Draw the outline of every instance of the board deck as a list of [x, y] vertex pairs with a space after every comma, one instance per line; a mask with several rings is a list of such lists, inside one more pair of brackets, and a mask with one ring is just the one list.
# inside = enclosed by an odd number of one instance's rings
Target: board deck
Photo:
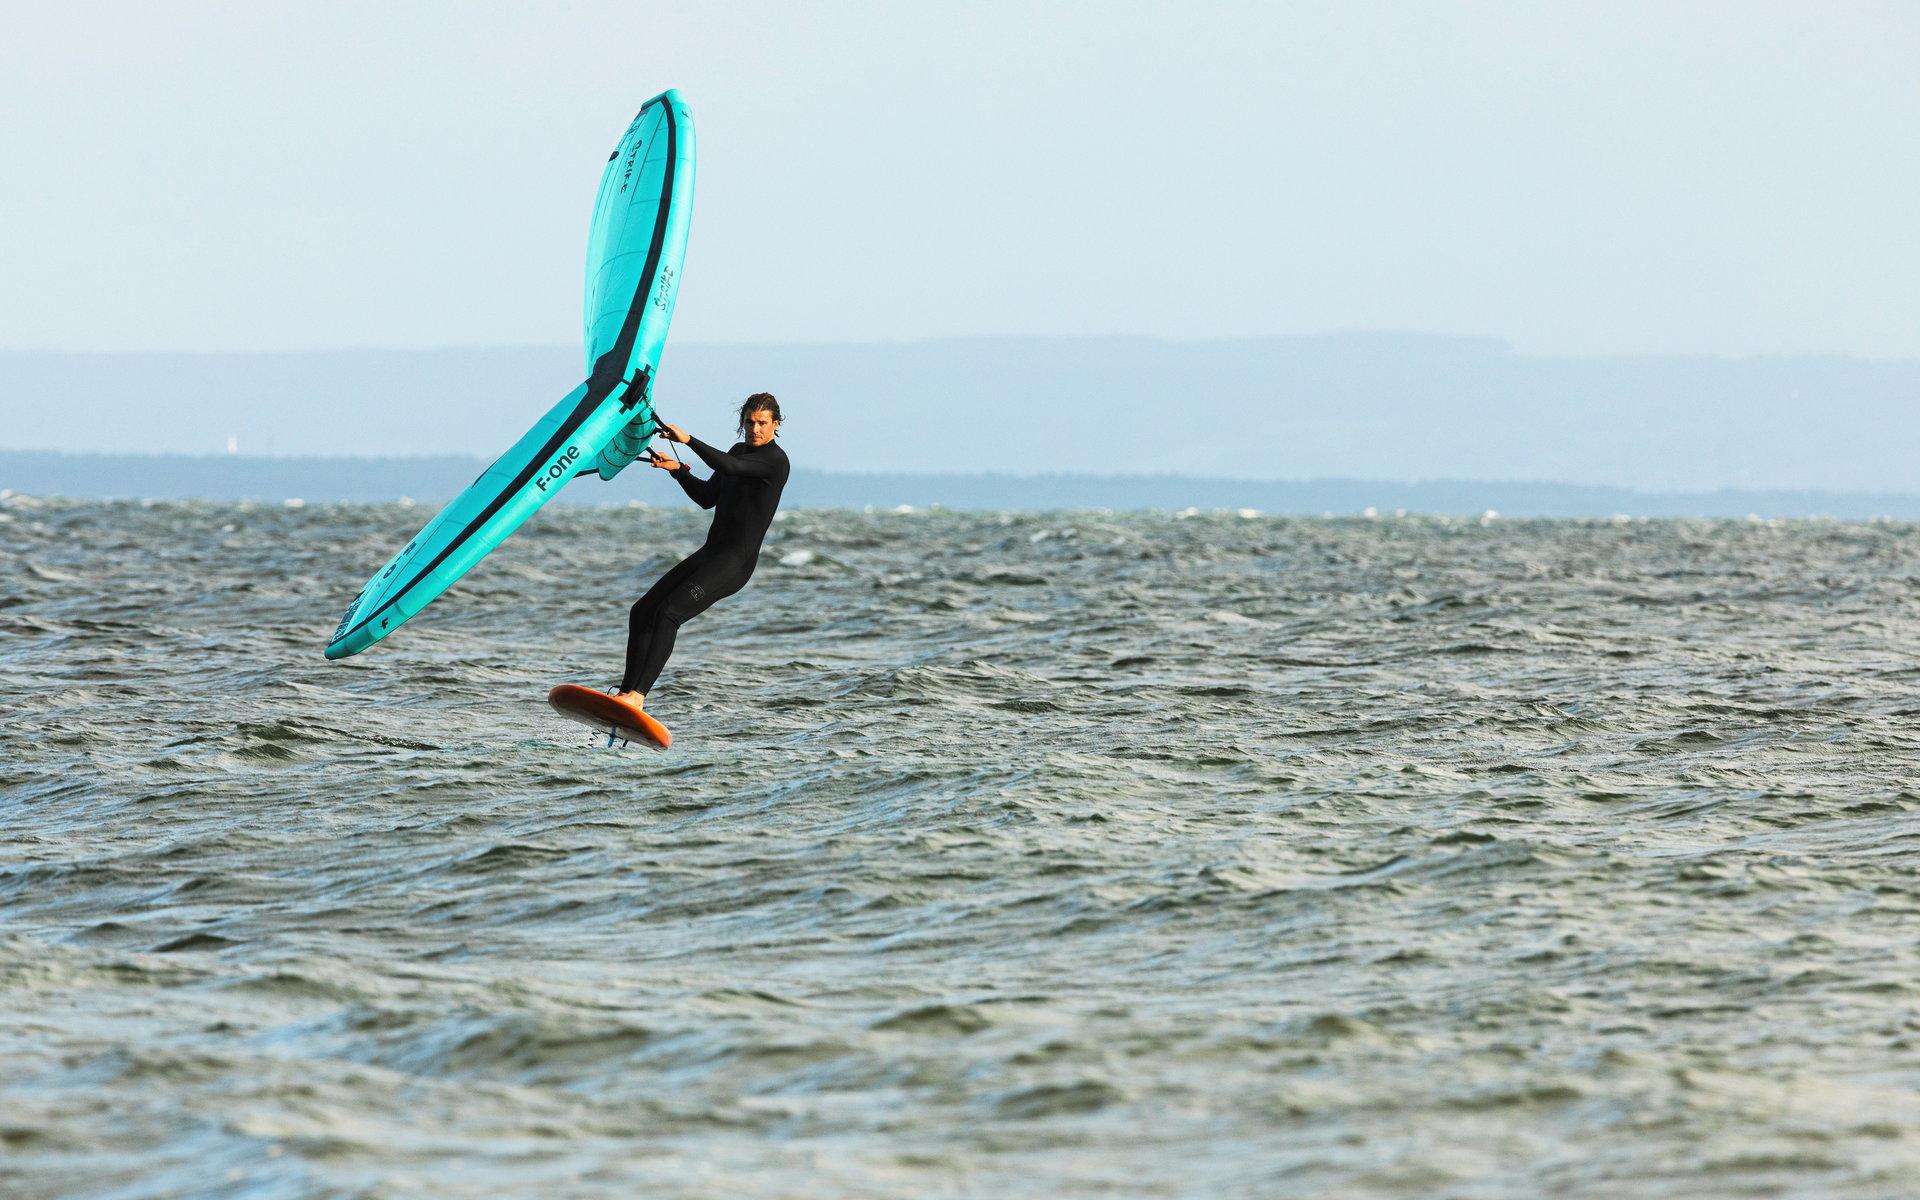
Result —
[[672, 745], [672, 736], [666, 727], [636, 704], [607, 693], [572, 684], [562, 684], [553, 688], [548, 695], [549, 704], [562, 716], [624, 740], [640, 741], [664, 750]]

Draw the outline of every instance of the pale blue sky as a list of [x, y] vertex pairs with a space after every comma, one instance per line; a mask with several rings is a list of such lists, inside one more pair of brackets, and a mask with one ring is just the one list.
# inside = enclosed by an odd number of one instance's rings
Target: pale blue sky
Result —
[[676, 341], [891, 340], [967, 334], [1146, 334], [1184, 338], [1359, 330], [1484, 333], [1538, 353], [1827, 353], [1920, 358], [1920, 6], [1910, 4], [558, 3], [0, 3], [0, 349], [216, 350], [577, 343], [585, 224], [603, 159], [639, 102], [670, 85], [685, 91], [700, 130], [698, 195]]

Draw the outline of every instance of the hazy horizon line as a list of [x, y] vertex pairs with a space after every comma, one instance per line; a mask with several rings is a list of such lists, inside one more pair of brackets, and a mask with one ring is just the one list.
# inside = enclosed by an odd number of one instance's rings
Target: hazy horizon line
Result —
[[[903, 347], [972, 342], [1140, 342], [1182, 346], [1215, 346], [1269, 342], [1396, 342], [1475, 343], [1527, 359], [1760, 361], [1798, 359], [1834, 360], [1889, 364], [1920, 362], [1920, 356], [1868, 353], [1855, 350], [1789, 350], [1758, 352], [1702, 350], [1564, 350], [1526, 347], [1500, 334], [1384, 329], [1331, 329], [1314, 331], [1178, 336], [1141, 332], [1083, 333], [958, 333], [903, 337], [782, 338], [713, 340], [689, 339], [671, 344], [683, 349], [861, 347]], [[354, 344], [268, 347], [237, 349], [0, 346], [0, 355], [36, 355], [86, 357], [167, 357], [200, 358], [304, 355], [540, 351], [580, 353], [566, 342], [530, 342], [418, 344]]]

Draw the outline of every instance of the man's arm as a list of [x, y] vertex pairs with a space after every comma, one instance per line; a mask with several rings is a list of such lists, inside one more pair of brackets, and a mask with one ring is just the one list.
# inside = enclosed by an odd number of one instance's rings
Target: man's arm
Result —
[[716, 505], [718, 497], [717, 487], [712, 479], [702, 479], [693, 475], [689, 467], [683, 466], [673, 472], [673, 476], [689, 497], [703, 509], [710, 509]]
[[696, 438], [689, 437], [686, 443], [705, 463], [718, 473], [745, 478], [771, 478], [775, 473], [774, 463], [767, 456], [738, 457], [710, 446]]
[[713, 508], [717, 502], [718, 491], [713, 479], [702, 479], [693, 475], [690, 467], [679, 461], [649, 449], [649, 465], [669, 471], [688, 496], [702, 508]]

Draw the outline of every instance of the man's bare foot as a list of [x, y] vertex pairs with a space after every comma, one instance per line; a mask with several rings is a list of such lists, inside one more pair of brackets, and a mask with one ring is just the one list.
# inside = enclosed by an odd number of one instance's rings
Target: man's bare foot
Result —
[[637, 707], [644, 708], [645, 694], [638, 691], [627, 691], [615, 694], [617, 699], [631, 702]]

